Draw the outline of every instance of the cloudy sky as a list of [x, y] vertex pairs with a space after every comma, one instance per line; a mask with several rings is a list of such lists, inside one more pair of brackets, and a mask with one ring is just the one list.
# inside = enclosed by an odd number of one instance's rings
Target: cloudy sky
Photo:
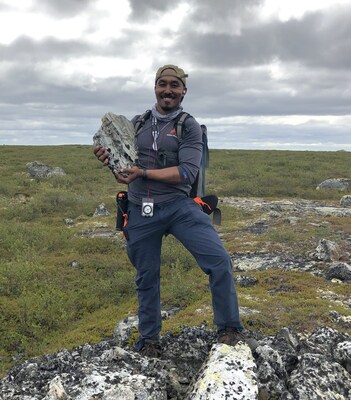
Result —
[[0, 0], [0, 144], [23, 145], [92, 144], [92, 137], [99, 127], [101, 118], [108, 111], [131, 118], [154, 105], [154, 75], [158, 66], [170, 63], [179, 65], [189, 74], [187, 95], [183, 103], [184, 108], [208, 127], [210, 148], [314, 150], [351, 150], [351, 0], [188, 0], [167, 2], [159, 0]]

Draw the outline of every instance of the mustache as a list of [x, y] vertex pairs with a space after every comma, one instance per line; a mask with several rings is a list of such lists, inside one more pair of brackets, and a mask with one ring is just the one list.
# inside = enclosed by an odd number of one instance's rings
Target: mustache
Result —
[[163, 94], [165, 95], [161, 95], [162, 100], [163, 99], [167, 99], [167, 98], [171, 99], [175, 99], [177, 96], [173, 94]]

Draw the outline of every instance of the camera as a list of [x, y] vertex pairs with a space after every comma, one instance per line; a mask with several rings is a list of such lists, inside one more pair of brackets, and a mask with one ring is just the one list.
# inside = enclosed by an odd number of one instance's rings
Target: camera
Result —
[[153, 199], [147, 198], [143, 198], [142, 201], [142, 216], [147, 217], [152, 217], [153, 215], [154, 207], [154, 203]]

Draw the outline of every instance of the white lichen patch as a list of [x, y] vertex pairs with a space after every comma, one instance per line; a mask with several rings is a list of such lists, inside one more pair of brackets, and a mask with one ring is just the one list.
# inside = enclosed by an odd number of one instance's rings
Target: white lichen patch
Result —
[[253, 357], [249, 348], [246, 344], [238, 343], [235, 347], [222, 344], [215, 344], [212, 348], [207, 362], [204, 366], [200, 375], [192, 391], [189, 395], [189, 399], [196, 400], [219, 400], [223, 399], [230, 400], [252, 400], [257, 399], [258, 393], [258, 388], [254, 371], [255, 365]]

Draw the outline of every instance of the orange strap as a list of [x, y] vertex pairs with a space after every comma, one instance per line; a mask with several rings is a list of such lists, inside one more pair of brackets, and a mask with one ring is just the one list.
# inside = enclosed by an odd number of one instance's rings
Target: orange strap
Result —
[[207, 206], [210, 211], [211, 209], [211, 208], [209, 204], [203, 201], [200, 197], [197, 197], [192, 199], [201, 206], [204, 207], [202, 206]]
[[124, 228], [126, 227], [128, 220], [128, 214], [126, 213], [123, 214], [124, 220], [122, 231], [124, 238], [126, 239], [125, 233], [124, 232]]

